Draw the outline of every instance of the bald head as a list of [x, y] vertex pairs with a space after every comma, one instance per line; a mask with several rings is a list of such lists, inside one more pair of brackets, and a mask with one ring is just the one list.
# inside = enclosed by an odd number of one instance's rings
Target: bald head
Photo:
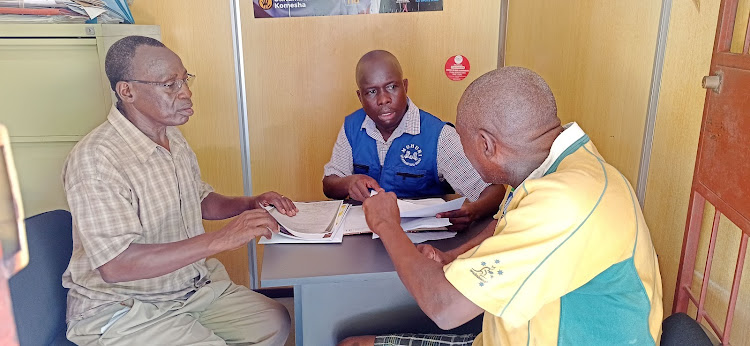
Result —
[[525, 146], [551, 129], [559, 127], [560, 121], [557, 115], [557, 109], [554, 97], [547, 83], [536, 73], [528, 69], [520, 67], [505, 67], [487, 73], [476, 80], [466, 89], [459, 103], [457, 117], [457, 123], [475, 130], [483, 129], [496, 135], [502, 139], [507, 139], [510, 143]]
[[375, 50], [367, 53], [360, 58], [356, 68], [357, 96], [366, 114], [374, 122], [384, 139], [388, 138], [399, 125], [408, 107], [407, 91], [408, 87], [408, 80], [404, 79], [401, 67], [395, 56], [387, 51]]
[[373, 50], [363, 55], [357, 63], [355, 75], [357, 85], [360, 86], [368, 79], [368, 75], [373, 71], [383, 69], [391, 70], [398, 75], [399, 80], [403, 78], [403, 72], [400, 64], [397, 58], [390, 52], [383, 50]]
[[[465, 91], [458, 105], [456, 124], [466, 151], [479, 150], [474, 157], [486, 159], [481, 162], [487, 174], [498, 171], [503, 173], [493, 177], [482, 177], [489, 182], [510, 184], [519, 183], [545, 159], [555, 138], [562, 131], [554, 97], [547, 83], [536, 72], [520, 67], [505, 67], [487, 73], [475, 80]], [[481, 148], [467, 148], [467, 143], [471, 145]]]

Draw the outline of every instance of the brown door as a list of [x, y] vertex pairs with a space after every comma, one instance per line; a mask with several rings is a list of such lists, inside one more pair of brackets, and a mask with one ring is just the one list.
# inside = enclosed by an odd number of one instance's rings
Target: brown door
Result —
[[[697, 307], [698, 312], [697, 321], [706, 320], [724, 344], [728, 344], [734, 311], [750, 229], [750, 56], [748, 52], [750, 40], [747, 12], [743, 11], [738, 14], [738, 0], [723, 0], [720, 8], [718, 24], [709, 76], [705, 77], [703, 83], [707, 91], [690, 200], [690, 204], [676, 289], [673, 312], [686, 312], [691, 300]], [[723, 330], [719, 327], [704, 309], [713, 253], [722, 214], [742, 230], [739, 242], [739, 253]], [[699, 295], [690, 291], [694, 271], [705, 202], [712, 204], [716, 208], [703, 281]]]

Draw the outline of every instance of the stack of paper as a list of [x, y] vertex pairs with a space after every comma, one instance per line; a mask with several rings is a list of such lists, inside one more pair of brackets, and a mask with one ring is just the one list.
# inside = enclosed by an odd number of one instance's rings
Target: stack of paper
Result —
[[343, 234], [341, 225], [349, 207], [348, 203], [343, 205], [342, 201], [322, 201], [306, 203], [294, 202], [299, 211], [295, 216], [290, 217], [281, 213], [274, 208], [269, 208], [269, 213], [276, 219], [280, 226], [280, 232], [273, 235], [272, 239], [261, 238], [259, 244], [290, 243], [341, 243], [343, 238]]
[[132, 24], [134, 21], [126, 0], [0, 0], [0, 22], [56, 23], [127, 23]]
[[[446, 226], [452, 225], [447, 218], [435, 218], [438, 213], [460, 209], [466, 198], [461, 198], [446, 202], [439, 198], [430, 198], [432, 199], [412, 200], [397, 200], [401, 218], [401, 227], [406, 231], [412, 242], [419, 243], [424, 241], [442, 239], [453, 237], [457, 233], [447, 231]], [[344, 235], [359, 234], [371, 232], [366, 222], [364, 213], [361, 206], [352, 206], [343, 222]], [[416, 233], [412, 233], [424, 230], [439, 230], [442, 232]], [[373, 234], [373, 239], [377, 238], [377, 235]]]

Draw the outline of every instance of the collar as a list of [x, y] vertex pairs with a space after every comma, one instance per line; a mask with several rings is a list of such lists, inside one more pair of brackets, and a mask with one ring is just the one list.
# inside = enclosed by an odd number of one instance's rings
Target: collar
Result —
[[[420, 122], [419, 109], [409, 97], [406, 112], [400, 123], [389, 138], [389, 141], [399, 137], [405, 133], [412, 135], [418, 135], [420, 132]], [[369, 116], [366, 116], [361, 126], [361, 129], [365, 129], [369, 136], [377, 140], [382, 140], [382, 135], [374, 122]]]
[[577, 149], [588, 141], [588, 137], [578, 125], [577, 123], [572, 122], [562, 126], [564, 130], [554, 141], [552, 145], [548, 156], [538, 168], [533, 171], [524, 181], [533, 179], [537, 179], [555, 171], [561, 160]]
[[[151, 155], [156, 151], [159, 146], [149, 138], [131, 122], [113, 105], [111, 108], [107, 118], [110, 123], [125, 141], [130, 148], [141, 163], [146, 163]], [[170, 149], [173, 154], [177, 152], [180, 148], [179, 140], [174, 140], [175, 136], [174, 131], [180, 131], [175, 128], [167, 127], [167, 135], [170, 142]]]

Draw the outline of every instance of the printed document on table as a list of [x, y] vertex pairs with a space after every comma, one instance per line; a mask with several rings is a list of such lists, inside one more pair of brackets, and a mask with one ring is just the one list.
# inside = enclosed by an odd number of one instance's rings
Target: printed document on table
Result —
[[[401, 217], [401, 226], [405, 231], [428, 230], [443, 230], [451, 224], [448, 218], [435, 218], [434, 215], [429, 217], [420, 217], [416, 218], [406, 217]], [[362, 206], [351, 206], [344, 220], [342, 227], [344, 230], [344, 235], [349, 235], [367, 233], [371, 233], [366, 221]], [[444, 202], [440, 200], [442, 204]]]
[[[418, 244], [426, 241], [446, 239], [454, 237], [458, 233], [449, 231], [433, 231], [429, 232], [407, 232], [407, 236], [414, 244]], [[373, 233], [373, 239], [378, 239], [379, 237], [377, 234]]]
[[278, 233], [274, 233], [271, 239], [261, 237], [258, 242], [260, 244], [276, 244], [299, 243], [342, 243], [344, 232], [343, 221], [347, 214], [350, 206], [347, 204], [341, 204], [335, 219], [332, 230], [329, 237], [320, 237], [314, 238], [304, 237], [298, 237], [291, 234]]
[[456, 210], [460, 209], [466, 199], [464, 196], [463, 197], [449, 201], [445, 201], [439, 198], [426, 199], [420, 200], [398, 200], [397, 202], [399, 207], [401, 218], [409, 217], [433, 217], [439, 213]]
[[281, 213], [275, 208], [268, 211], [277, 221], [282, 228], [281, 232], [298, 238], [309, 239], [330, 238], [333, 232], [333, 228], [335, 221], [343, 202], [339, 201], [301, 202], [294, 203], [298, 210], [297, 214], [291, 217]]

